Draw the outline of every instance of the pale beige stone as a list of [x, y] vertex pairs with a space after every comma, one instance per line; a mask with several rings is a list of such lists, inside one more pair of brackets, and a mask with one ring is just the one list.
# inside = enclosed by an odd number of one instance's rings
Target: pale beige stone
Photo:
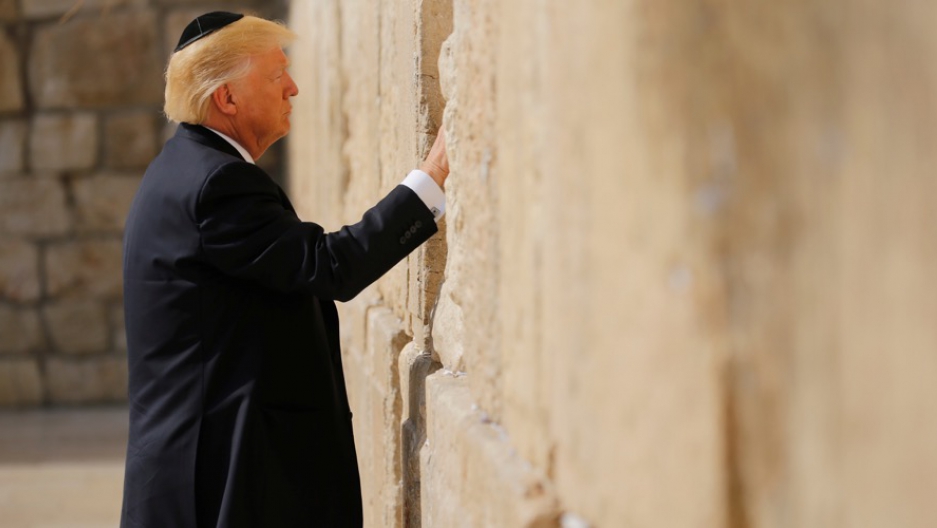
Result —
[[39, 351], [45, 346], [45, 340], [43, 336], [39, 318], [35, 309], [14, 307], [0, 304], [0, 355], [9, 353], [20, 354]]
[[38, 252], [36, 245], [20, 239], [12, 238], [0, 238], [0, 298], [6, 299], [18, 302], [29, 302], [38, 300], [40, 295], [39, 265]]
[[93, 113], [76, 113], [74, 114], [40, 114], [33, 119], [30, 143], [30, 155], [31, 165], [34, 170], [54, 170], [87, 169], [95, 165], [98, 151], [98, 119]]
[[42, 381], [37, 361], [32, 359], [0, 359], [0, 407], [20, 407], [33, 406], [42, 402], [43, 398]]
[[0, 32], [0, 112], [20, 111], [25, 104], [22, 77], [20, 70], [20, 61], [17, 48], [13, 42], [8, 38], [5, 32]]
[[46, 364], [49, 398], [52, 403], [80, 403], [84, 404], [118, 402], [127, 401], [127, 364], [125, 358], [104, 356], [88, 358], [50, 358]]
[[120, 240], [114, 239], [99, 240], [95, 239], [59, 243], [48, 246], [45, 253], [45, 264], [48, 295], [73, 298], [91, 297], [101, 299], [119, 299], [122, 293], [122, 246]]
[[146, 111], [112, 116], [105, 121], [104, 137], [105, 145], [105, 163], [108, 167], [119, 168], [145, 168], [157, 153], [158, 140], [157, 135], [157, 126], [158, 116], [155, 111]]
[[59, 352], [71, 355], [80, 355], [104, 352], [108, 346], [110, 329], [107, 310], [99, 301], [87, 300], [64, 300], [45, 305], [43, 309], [44, 318], [54, 349]]
[[426, 410], [427, 414], [426, 439], [421, 455], [422, 493], [422, 526], [450, 526], [455, 528], [485, 526], [513, 526], [529, 528], [555, 527], [559, 515], [557, 499], [547, 480], [523, 459], [511, 444], [507, 433], [472, 401], [468, 380], [464, 377], [457, 377], [448, 371], [440, 371], [426, 378]]
[[140, 182], [140, 175], [101, 174], [96, 176], [76, 179], [73, 183], [73, 189], [75, 200], [75, 215], [78, 229], [86, 230], [99, 230], [122, 231], [132, 201]]
[[17, 119], [15, 120], [6, 120], [0, 121], [0, 178], [13, 176], [15, 173], [23, 171], [25, 167], [25, 152], [27, 133], [27, 126], [25, 121]]
[[64, 24], [51, 24], [38, 27], [34, 38], [29, 66], [30, 85], [34, 101], [41, 108], [60, 108], [64, 107], [95, 108], [116, 105], [147, 104], [159, 105], [162, 101], [164, 84], [161, 78], [163, 64], [158, 47], [156, 15], [148, 11], [120, 11], [104, 16], [76, 17]]
[[63, 234], [69, 230], [70, 215], [66, 205], [66, 194], [60, 181], [50, 178], [38, 178], [0, 179], [0, 232], [19, 235], [36, 236]]

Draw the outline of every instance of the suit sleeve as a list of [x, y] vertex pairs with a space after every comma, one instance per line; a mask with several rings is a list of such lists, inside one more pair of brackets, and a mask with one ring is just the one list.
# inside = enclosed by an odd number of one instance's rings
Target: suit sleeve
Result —
[[411, 189], [399, 185], [376, 205], [367, 211], [359, 222], [332, 233], [325, 233], [322, 227], [314, 223], [301, 221], [292, 210], [284, 205], [278, 186], [259, 168], [245, 163], [233, 163], [221, 167], [208, 177], [201, 190], [196, 208], [203, 255], [207, 262], [227, 275], [252, 281], [281, 292], [306, 291], [323, 298], [344, 301], [351, 299], [435, 233], [437, 229], [431, 212]]

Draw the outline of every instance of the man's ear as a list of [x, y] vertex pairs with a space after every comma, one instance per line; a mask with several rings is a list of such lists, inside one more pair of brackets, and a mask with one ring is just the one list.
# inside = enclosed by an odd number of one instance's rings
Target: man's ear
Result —
[[230, 89], [228, 84], [224, 84], [218, 88], [212, 93], [211, 98], [214, 105], [223, 115], [235, 115], [237, 112], [237, 107], [234, 101], [234, 96]]

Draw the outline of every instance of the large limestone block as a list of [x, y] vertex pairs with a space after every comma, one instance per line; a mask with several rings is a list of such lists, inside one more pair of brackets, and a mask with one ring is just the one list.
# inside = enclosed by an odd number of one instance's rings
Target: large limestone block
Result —
[[0, 359], [0, 406], [10, 406], [14, 407], [21, 406], [33, 406], [42, 402], [43, 396], [42, 380], [37, 360], [29, 359]]
[[47, 380], [50, 402], [55, 403], [105, 403], [126, 401], [128, 377], [126, 358], [104, 356], [99, 357], [75, 359], [71, 358], [50, 358], [46, 363]]
[[442, 93], [446, 98], [446, 134], [453, 177], [447, 180], [446, 238], [448, 251], [445, 273], [433, 324], [434, 349], [443, 365], [452, 370], [469, 372], [478, 403], [496, 418], [500, 415], [500, 321], [498, 294], [499, 260], [498, 245], [501, 234], [498, 215], [498, 187], [499, 173], [494, 163], [498, 154], [498, 141], [495, 136], [496, 92], [497, 39], [499, 23], [496, 2], [452, 2], [452, 31], [439, 52], [438, 73]]
[[20, 61], [17, 47], [7, 36], [5, 32], [0, 32], [0, 112], [9, 112], [21, 110], [25, 104], [22, 78], [20, 70]]
[[67, 208], [65, 192], [60, 181], [50, 178], [22, 178], [9, 180], [0, 180], [0, 232], [30, 236], [39, 236], [63, 234], [69, 230], [69, 213]]
[[96, 239], [64, 242], [51, 245], [46, 250], [45, 261], [47, 293], [52, 296], [73, 298], [88, 297], [118, 300], [122, 293], [122, 246], [120, 240]]
[[32, 47], [32, 55], [29, 65], [30, 86], [34, 100], [40, 108], [59, 108], [64, 107], [97, 108], [114, 105], [149, 104], [161, 104], [163, 95], [162, 60], [158, 44], [156, 16], [144, 10], [109, 14], [105, 17], [95, 16], [72, 19], [65, 23], [42, 26], [36, 32]]
[[65, 300], [48, 304], [43, 308], [44, 318], [53, 344], [56, 350], [62, 353], [72, 355], [80, 355], [104, 352], [108, 348], [110, 330], [107, 310], [105, 306], [99, 302], [88, 300]]
[[0, 297], [9, 300], [20, 302], [38, 301], [40, 294], [38, 251], [35, 245], [19, 239], [9, 238], [0, 238]]
[[544, 476], [522, 458], [511, 444], [509, 434], [480, 409], [471, 397], [468, 380], [464, 377], [455, 377], [450, 371], [440, 371], [426, 378], [426, 442], [421, 452], [422, 504], [422, 526], [466, 527], [495, 526], [534, 528], [556, 527], [559, 516], [557, 500]]
[[75, 198], [75, 215], [78, 229], [93, 231], [101, 230], [112, 231], [122, 231], [132, 201], [140, 182], [140, 175], [125, 175], [103, 174], [91, 177], [76, 179], [73, 185], [73, 190]]
[[40, 351], [46, 345], [42, 332], [38, 315], [34, 309], [17, 308], [5, 305], [0, 305], [0, 354], [6, 354], [11, 353], [20, 354]]
[[288, 150], [290, 171], [289, 180], [290, 197], [302, 219], [320, 223], [328, 230], [336, 230], [345, 220], [341, 213], [344, 197], [349, 181], [349, 163], [343, 152], [343, 145], [347, 137], [347, 115], [343, 112], [344, 80], [341, 72], [341, 24], [339, 0], [316, 2], [290, 2], [290, 22], [302, 37], [289, 50], [293, 65], [291, 72], [302, 94], [293, 100], [293, 113], [292, 130], [288, 138]]
[[97, 117], [91, 113], [61, 114], [41, 114], [34, 118], [31, 134], [30, 149], [31, 166], [35, 170], [56, 170], [89, 169], [97, 162], [98, 144]]
[[107, 166], [113, 168], [145, 168], [157, 153], [158, 142], [157, 125], [157, 113], [153, 111], [144, 111], [125, 114], [118, 114], [107, 119], [104, 126], [105, 155], [104, 160]]
[[364, 424], [363, 430], [368, 433], [356, 435], [357, 450], [362, 471], [362, 492], [364, 499], [365, 524], [371, 526], [400, 527], [402, 522], [400, 427], [402, 404], [402, 397], [397, 373], [398, 357], [408, 340], [401, 327], [401, 322], [388, 307], [377, 307], [367, 311], [367, 344], [364, 356], [356, 359], [362, 379], [366, 382], [359, 396], [364, 398], [354, 411], [357, 423]]
[[27, 126], [25, 121], [21, 120], [4, 120], [0, 122], [0, 178], [8, 177], [17, 172], [23, 171], [25, 164], [25, 152], [27, 133]]

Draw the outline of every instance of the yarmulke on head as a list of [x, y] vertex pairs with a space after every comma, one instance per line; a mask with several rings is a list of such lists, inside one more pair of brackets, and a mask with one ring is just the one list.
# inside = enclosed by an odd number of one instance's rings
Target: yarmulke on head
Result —
[[190, 44], [226, 26], [243, 18], [243, 14], [220, 11], [215, 11], [197, 17], [185, 27], [174, 52], [178, 52]]

